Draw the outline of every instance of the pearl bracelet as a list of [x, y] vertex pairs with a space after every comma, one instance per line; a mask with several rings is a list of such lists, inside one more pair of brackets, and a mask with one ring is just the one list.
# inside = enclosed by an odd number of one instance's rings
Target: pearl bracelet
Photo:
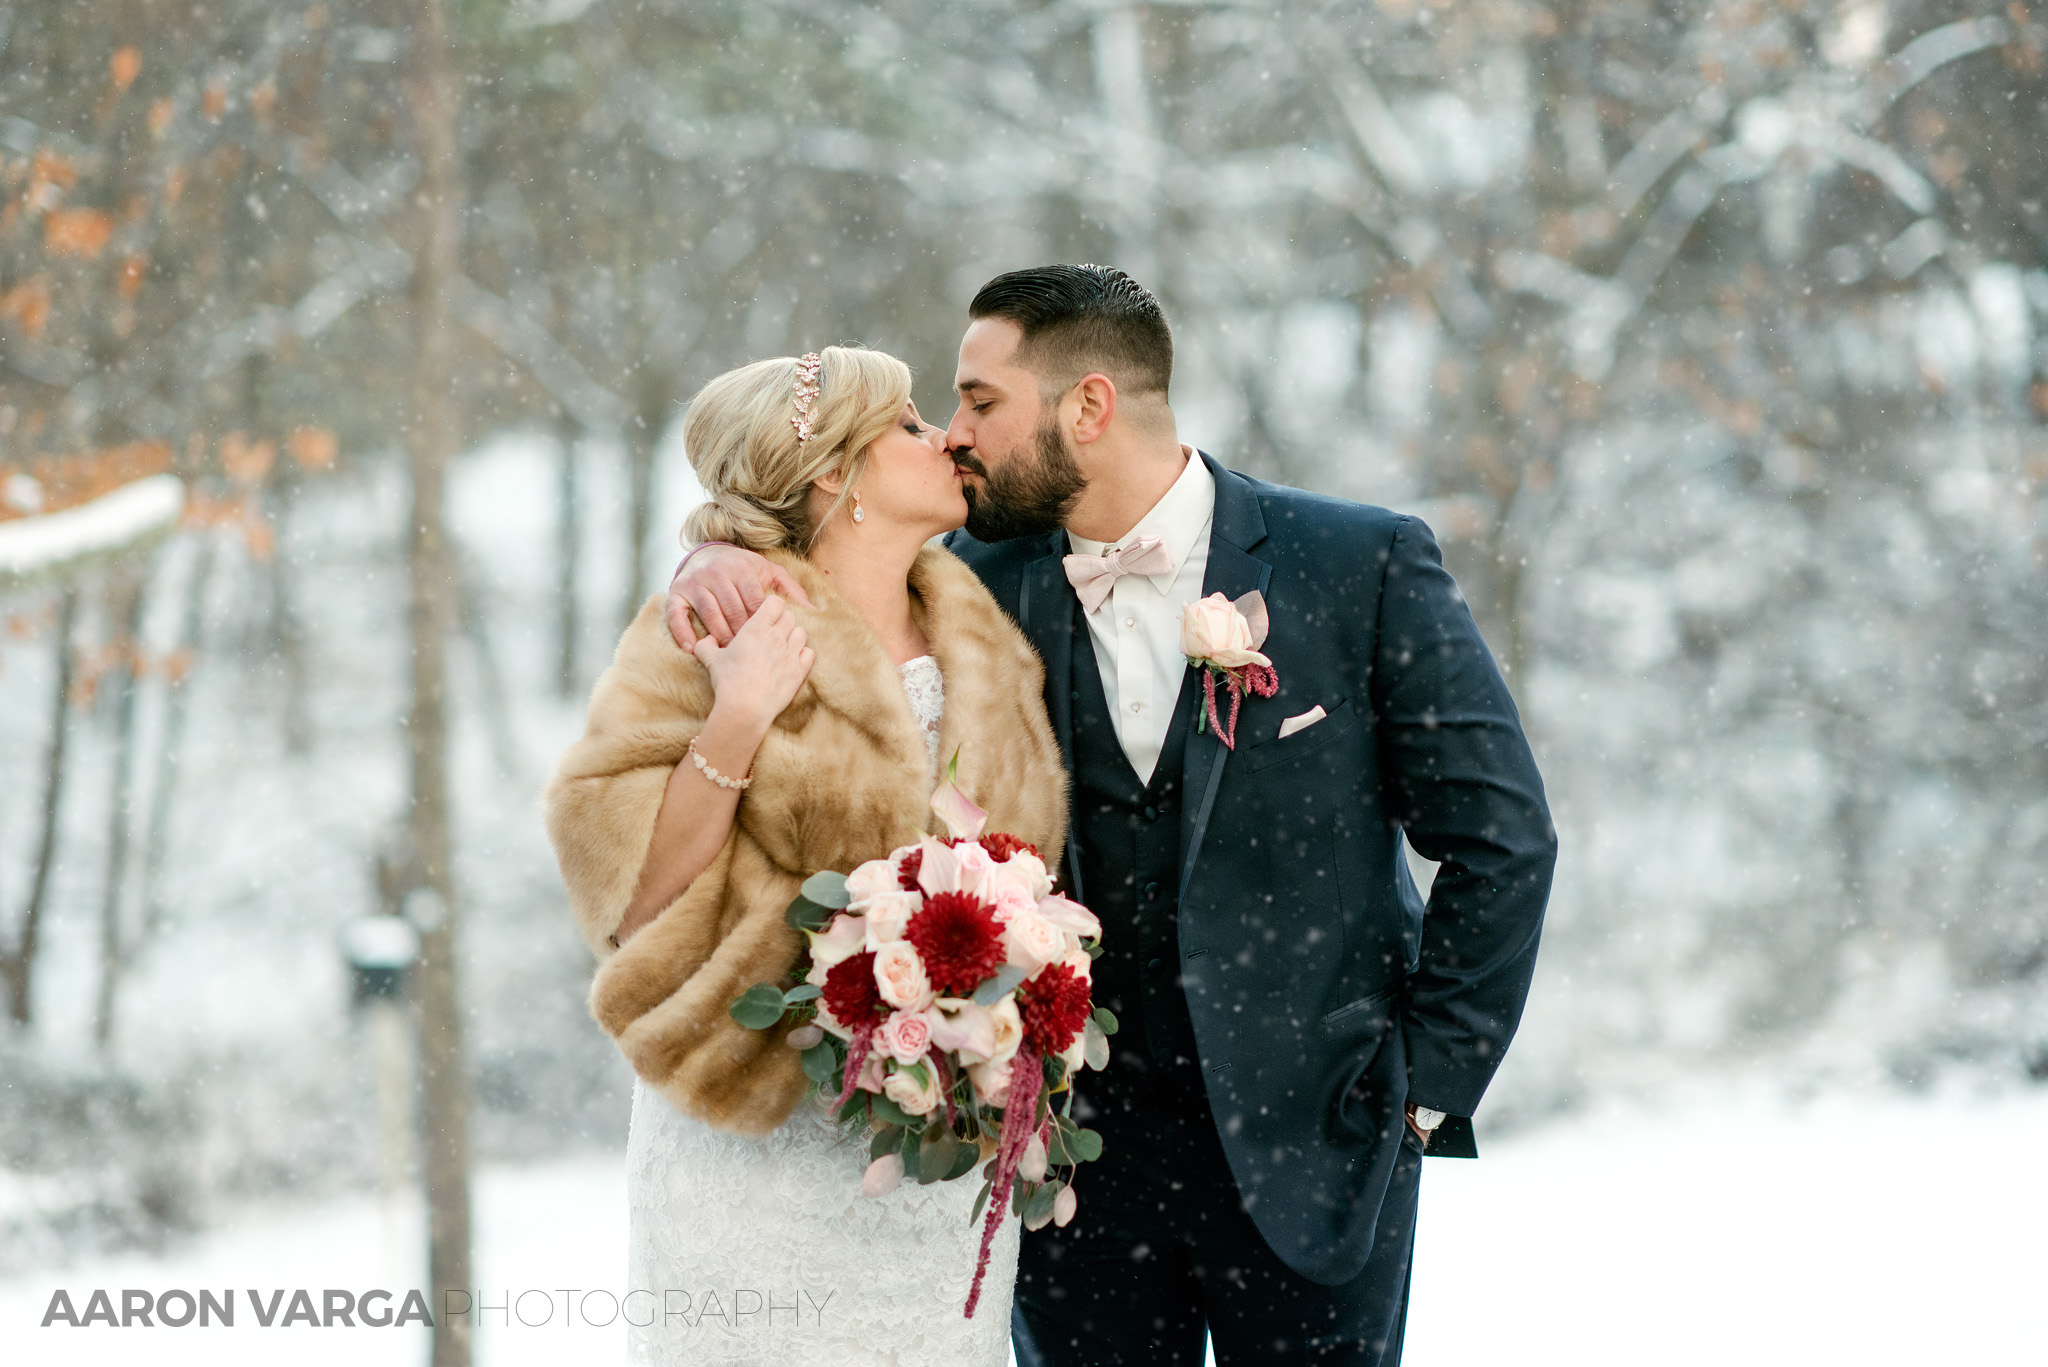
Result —
[[688, 747], [688, 755], [693, 764], [712, 782], [720, 787], [735, 790], [743, 790], [749, 787], [753, 781], [751, 770], [746, 778], [736, 779], [720, 774], [716, 769], [706, 762], [697, 749], [697, 741], [693, 738]]

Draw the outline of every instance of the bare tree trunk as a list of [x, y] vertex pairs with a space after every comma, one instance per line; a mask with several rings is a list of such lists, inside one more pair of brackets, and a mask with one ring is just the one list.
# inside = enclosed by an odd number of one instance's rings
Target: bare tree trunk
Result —
[[577, 667], [581, 629], [578, 584], [580, 577], [580, 505], [577, 430], [572, 420], [564, 416], [558, 427], [560, 462], [557, 541], [558, 555], [557, 604], [558, 658], [558, 685], [562, 698], [573, 697], [577, 691]]
[[99, 925], [100, 959], [94, 1018], [94, 1045], [104, 1054], [112, 1044], [116, 991], [127, 959], [121, 918], [127, 889], [135, 762], [136, 671], [134, 665], [144, 584], [141, 572], [123, 571], [114, 578], [112, 614], [117, 633], [113, 642], [111, 671], [117, 690], [113, 783], [108, 812], [108, 841]]
[[22, 1028], [31, 1024], [33, 972], [39, 946], [39, 932], [60, 837], [60, 819], [69, 730], [70, 695], [74, 680], [73, 630], [76, 616], [77, 592], [68, 585], [61, 592], [55, 631], [55, 682], [50, 741], [44, 781], [43, 825], [38, 844], [35, 871], [19, 938], [14, 950], [0, 959], [0, 972], [8, 986], [11, 1019]]
[[[170, 811], [181, 773], [184, 738], [191, 691], [184, 675], [166, 672], [165, 720], [146, 828], [140, 898], [143, 910], [138, 942], [150, 940], [163, 920], [161, 877], [168, 841]], [[216, 554], [216, 538], [208, 534], [198, 541], [184, 592], [183, 612], [172, 652], [184, 651], [195, 660], [200, 646], [205, 596]]]
[[627, 573], [624, 589], [621, 619], [623, 625], [631, 622], [638, 612], [646, 594], [644, 585], [647, 538], [652, 509], [652, 492], [655, 446], [660, 434], [659, 426], [649, 422], [644, 413], [626, 421], [623, 437], [627, 448], [629, 487], [629, 527], [626, 539]]
[[[444, 0], [418, 0], [412, 10], [414, 66], [407, 91], [421, 162], [412, 307], [415, 338], [408, 438], [413, 500], [408, 544], [412, 689], [408, 731], [411, 767], [410, 831], [420, 882], [409, 900], [425, 911], [416, 981], [419, 1011], [422, 1162], [430, 1224], [429, 1281], [441, 1306], [449, 1291], [470, 1289], [471, 1204], [468, 1180], [467, 1079], [456, 953], [459, 910], [453, 881], [447, 758], [446, 650], [459, 590], [444, 519], [446, 469], [459, 444], [461, 423], [453, 390], [456, 378], [452, 287], [460, 268], [461, 216], [457, 81]], [[434, 1329], [432, 1367], [467, 1367], [472, 1353], [468, 1316], [442, 1314]]]

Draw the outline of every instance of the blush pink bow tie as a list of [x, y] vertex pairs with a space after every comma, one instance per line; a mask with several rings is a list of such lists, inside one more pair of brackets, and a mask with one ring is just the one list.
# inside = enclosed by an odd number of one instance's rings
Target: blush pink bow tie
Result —
[[1064, 557], [1063, 564], [1067, 577], [1086, 613], [1093, 615], [1109, 597], [1117, 579], [1127, 574], [1150, 575], [1169, 571], [1173, 568], [1172, 555], [1160, 536], [1141, 536], [1122, 547], [1102, 556], [1071, 554]]

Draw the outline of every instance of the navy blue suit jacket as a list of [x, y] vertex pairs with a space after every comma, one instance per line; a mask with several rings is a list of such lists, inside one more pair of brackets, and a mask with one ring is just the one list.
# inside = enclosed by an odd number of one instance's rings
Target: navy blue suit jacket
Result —
[[[1272, 624], [1264, 649], [1279, 676], [1277, 696], [1245, 699], [1233, 752], [1211, 731], [1190, 736], [1185, 759], [1178, 930], [1180, 966], [1211, 1110], [1241, 1195], [1275, 1253], [1306, 1278], [1336, 1285], [1364, 1267], [1411, 1100], [1462, 1118], [1472, 1115], [1517, 1026], [1530, 982], [1557, 846], [1542, 786], [1510, 695], [1425, 524], [1409, 516], [1246, 478], [1203, 455], [1217, 484], [1204, 594], [1263, 594]], [[1065, 533], [986, 545], [959, 531], [946, 539], [1031, 637], [1046, 663], [1048, 713], [1072, 768], [1069, 678], [1071, 589], [1064, 576]], [[1426, 911], [1402, 852], [1402, 835], [1439, 868]], [[1280, 721], [1321, 705], [1326, 719], [1279, 739]]]

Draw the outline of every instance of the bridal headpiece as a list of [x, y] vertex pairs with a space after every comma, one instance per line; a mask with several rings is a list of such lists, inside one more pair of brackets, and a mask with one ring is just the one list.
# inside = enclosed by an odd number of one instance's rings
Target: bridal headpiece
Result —
[[791, 421], [800, 447], [811, 437], [815, 406], [820, 393], [819, 377], [822, 360], [819, 353], [814, 352], [805, 354], [798, 362], [793, 387], [794, 412]]

